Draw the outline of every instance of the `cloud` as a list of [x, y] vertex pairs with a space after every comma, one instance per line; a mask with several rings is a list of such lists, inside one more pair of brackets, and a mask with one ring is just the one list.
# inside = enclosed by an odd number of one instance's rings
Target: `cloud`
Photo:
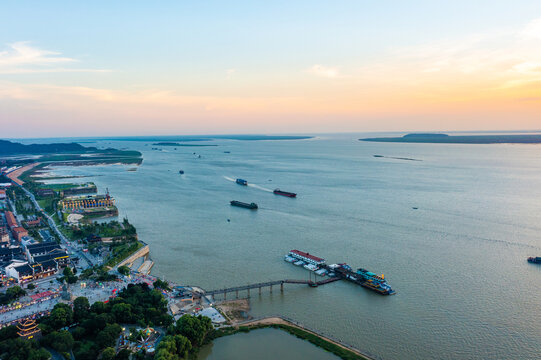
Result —
[[233, 76], [237, 71], [236, 69], [232, 68], [231, 69], [227, 69], [226, 72], [226, 77], [227, 79], [231, 79]]
[[318, 64], [317, 64], [315, 65], [314, 65], [306, 71], [309, 73], [319, 77], [332, 78], [337, 78], [341, 76], [339, 71], [338, 69], [334, 67], [330, 67]]
[[541, 40], [541, 18], [534, 20], [529, 23], [525, 26], [521, 32], [522, 37], [528, 39], [534, 39]]
[[107, 72], [108, 70], [78, 68], [65, 67], [64, 65], [78, 62], [72, 58], [60, 56], [61, 54], [57, 52], [39, 49], [28, 44], [28, 42], [16, 42], [8, 45], [8, 49], [0, 52], [0, 74], [44, 73], [61, 72]]

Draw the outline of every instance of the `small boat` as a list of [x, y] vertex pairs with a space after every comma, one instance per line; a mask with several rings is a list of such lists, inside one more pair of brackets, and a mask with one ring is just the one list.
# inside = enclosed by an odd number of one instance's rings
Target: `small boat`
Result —
[[325, 269], [320, 269], [314, 272], [316, 273], [316, 274], [320, 276], [325, 276], [327, 272]]
[[184, 174], [184, 171], [183, 170], [179, 170], [179, 174]]
[[528, 257], [527, 261], [531, 263], [541, 263], [541, 257]]
[[248, 184], [248, 182], [246, 180], [238, 178], [237, 180], [236, 178], [236, 182], [237, 184], [247, 186]]
[[223, 152], [229, 154], [231, 152], [229, 151], [225, 151]]
[[319, 268], [316, 265], [312, 264], [307, 264], [303, 266], [304, 268], [308, 270], [313, 271], [317, 270]]
[[295, 193], [283, 191], [279, 190], [281, 189], [276, 189], [272, 192], [275, 193], [273, 194], [280, 195], [288, 197], [295, 198], [297, 194]]
[[252, 202], [250, 204], [234, 200], [233, 200], [229, 203], [233, 206], [241, 207], [249, 209], [254, 210], [258, 209], [258, 205]]
[[288, 262], [292, 263], [296, 261], [297, 260], [291, 257], [286, 255], [284, 258], [285, 261]]
[[294, 265], [299, 266], [306, 264], [302, 261], [300, 260], [296, 262], [295, 261]]

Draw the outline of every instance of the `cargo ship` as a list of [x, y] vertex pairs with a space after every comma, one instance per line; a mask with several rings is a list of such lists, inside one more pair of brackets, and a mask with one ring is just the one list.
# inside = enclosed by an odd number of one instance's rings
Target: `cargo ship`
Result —
[[238, 178], [237, 180], [236, 178], [236, 182], [237, 184], [247, 186], [248, 184], [248, 182], [246, 180]]
[[531, 263], [536, 263], [541, 264], [541, 257], [528, 257], [527, 261]]
[[255, 203], [246, 203], [238, 201], [233, 200], [229, 203], [233, 206], [241, 207], [254, 210], [258, 209], [258, 205]]
[[276, 189], [272, 192], [275, 193], [273, 194], [280, 195], [288, 197], [295, 198], [297, 194], [295, 193], [283, 191], [279, 190], [281, 189]]

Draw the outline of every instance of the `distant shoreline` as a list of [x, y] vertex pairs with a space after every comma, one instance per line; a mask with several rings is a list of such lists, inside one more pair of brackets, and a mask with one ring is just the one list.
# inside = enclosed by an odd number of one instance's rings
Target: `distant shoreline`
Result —
[[530, 134], [508, 135], [451, 135], [434, 133], [434, 134], [422, 134], [408, 134], [401, 137], [362, 138], [358, 141], [377, 142], [415, 143], [427, 143], [458, 144], [541, 144], [541, 134]]

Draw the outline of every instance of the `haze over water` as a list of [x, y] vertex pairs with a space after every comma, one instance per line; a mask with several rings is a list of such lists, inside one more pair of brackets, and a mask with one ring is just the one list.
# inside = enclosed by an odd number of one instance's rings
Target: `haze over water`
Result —
[[[282, 314], [376, 356], [386, 359], [488, 359], [536, 359], [541, 351], [541, 299], [538, 295], [541, 267], [526, 263], [527, 256], [541, 256], [541, 145], [485, 145], [370, 143], [357, 141], [361, 134], [321, 136], [310, 140], [278, 141], [212, 141], [217, 147], [155, 147], [151, 142], [99, 141], [91, 145], [135, 149], [143, 152], [144, 162], [135, 172], [125, 171], [129, 166], [60, 167], [55, 174], [94, 175], [81, 180], [95, 182], [102, 193], [107, 187], [116, 199], [121, 214], [136, 226], [141, 240], [150, 244], [152, 258], [156, 261], [152, 273], [183, 284], [196, 285], [209, 289], [287, 278], [308, 279], [308, 272], [283, 261], [284, 254], [295, 248], [326, 258], [328, 263], [346, 262], [355, 268], [361, 267], [384, 274], [398, 295], [385, 297], [343, 281], [316, 288], [288, 285], [282, 295], [276, 287], [271, 295], [266, 290], [261, 297], [253, 290], [251, 301], [253, 315]], [[230, 207], [230, 199], [259, 204], [259, 211]], [[274, 188], [298, 193], [298, 198], [291, 199], [271, 194]], [[244, 178], [255, 186], [242, 187], [230, 180]], [[374, 154], [423, 160], [412, 161], [373, 157]]]

